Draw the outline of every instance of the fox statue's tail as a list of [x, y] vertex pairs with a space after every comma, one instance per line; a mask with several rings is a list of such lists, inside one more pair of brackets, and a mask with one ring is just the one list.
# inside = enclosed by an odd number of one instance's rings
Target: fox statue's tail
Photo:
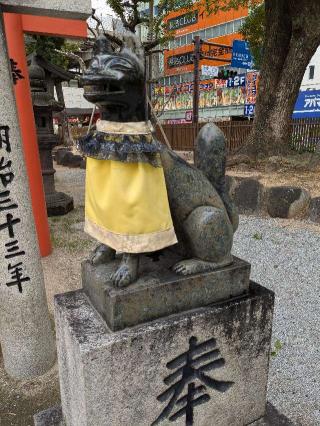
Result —
[[212, 123], [207, 123], [200, 131], [197, 137], [196, 143], [195, 162], [196, 167], [200, 169], [218, 192], [224, 204], [234, 231], [237, 229], [239, 222], [238, 212], [236, 207], [230, 197], [226, 187], [225, 173], [226, 161], [225, 138], [223, 133], [217, 126]]

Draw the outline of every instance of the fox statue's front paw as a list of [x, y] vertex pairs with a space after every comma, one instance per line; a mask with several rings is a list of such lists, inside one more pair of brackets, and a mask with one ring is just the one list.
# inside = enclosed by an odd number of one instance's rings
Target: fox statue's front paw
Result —
[[115, 287], [120, 288], [126, 287], [134, 282], [138, 277], [139, 256], [132, 254], [123, 254], [121, 262], [118, 268], [115, 272], [111, 277], [112, 282]]
[[217, 262], [213, 262], [203, 261], [199, 259], [189, 259], [183, 260], [175, 264], [172, 269], [176, 273], [180, 275], [184, 275], [184, 276], [193, 274], [198, 273], [208, 272], [216, 269], [224, 267], [232, 263], [233, 259], [231, 255]]

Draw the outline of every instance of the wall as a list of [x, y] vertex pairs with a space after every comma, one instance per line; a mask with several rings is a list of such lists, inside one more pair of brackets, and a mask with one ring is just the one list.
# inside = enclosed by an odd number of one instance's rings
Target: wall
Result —
[[[232, 10], [225, 12], [220, 12], [216, 14], [207, 14], [204, 7], [196, 3], [192, 12], [180, 11], [170, 13], [166, 20], [170, 28], [175, 31], [175, 39], [169, 42], [169, 50], [165, 52], [164, 57], [165, 76], [185, 73], [193, 71], [193, 63], [175, 67], [169, 66], [171, 56], [182, 55], [193, 51], [193, 47], [192, 40], [195, 35], [199, 35], [202, 39], [231, 46], [234, 39], [240, 39], [241, 35], [237, 31], [241, 23], [241, 19], [248, 15], [248, 8], [240, 8], [237, 10]], [[200, 64], [207, 65], [227, 65], [228, 62], [202, 60]], [[230, 54], [218, 56], [221, 58], [230, 58]]]
[[86, 100], [83, 96], [83, 88], [73, 87], [63, 87], [63, 91], [65, 103], [67, 109], [74, 108], [88, 109], [92, 109], [94, 105]]
[[[312, 90], [320, 90], [320, 45], [317, 50], [306, 69], [301, 85], [300, 89], [301, 91]], [[315, 66], [314, 73], [314, 77], [313, 79], [309, 79], [309, 68], [310, 64]]]

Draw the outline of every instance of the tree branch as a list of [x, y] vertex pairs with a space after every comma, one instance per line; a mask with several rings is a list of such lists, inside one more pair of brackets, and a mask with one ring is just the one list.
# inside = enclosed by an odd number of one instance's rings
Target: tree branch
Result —
[[85, 63], [81, 57], [71, 52], [61, 51], [63, 50], [54, 49], [54, 51], [58, 53], [71, 59], [76, 60], [79, 64], [82, 71], [83, 72], [87, 71], [86, 70], [86, 66]]

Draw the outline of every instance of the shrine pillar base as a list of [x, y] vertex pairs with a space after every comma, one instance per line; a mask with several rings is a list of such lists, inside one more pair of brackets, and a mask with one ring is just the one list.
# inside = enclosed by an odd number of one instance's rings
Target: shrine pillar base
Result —
[[[265, 412], [268, 371], [274, 297], [273, 293], [251, 281], [248, 293], [222, 302], [172, 315], [113, 332], [82, 290], [55, 296], [55, 310], [63, 420], [59, 423], [36, 423], [37, 425], [62, 424], [69, 426], [109, 426], [128, 425], [150, 426], [161, 424], [208, 426], [236, 426], [249, 424], [264, 416]], [[144, 306], [136, 306], [137, 311]]]

